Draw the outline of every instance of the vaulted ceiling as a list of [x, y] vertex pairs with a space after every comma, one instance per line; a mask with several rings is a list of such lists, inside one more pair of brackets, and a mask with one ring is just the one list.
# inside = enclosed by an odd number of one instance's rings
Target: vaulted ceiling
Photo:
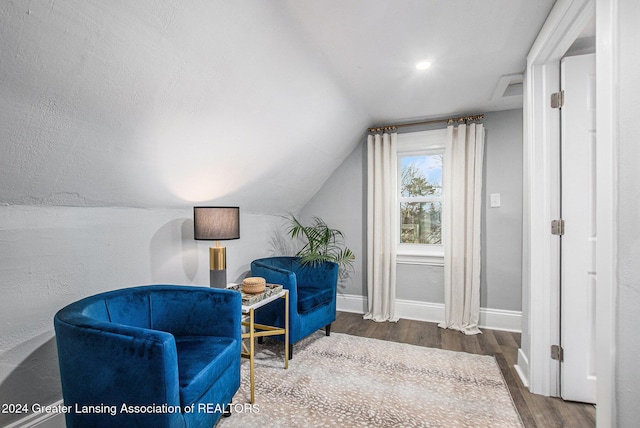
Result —
[[[494, 96], [502, 77], [523, 72], [526, 54], [553, 4], [553, 0], [378, 0], [246, 0], [238, 1], [206, 0], [185, 2], [180, 0], [55, 0], [30, 2], [10, 1], [0, 2], [0, 204], [99, 206], [188, 207], [194, 204], [237, 204], [249, 211], [269, 213], [297, 212], [363, 138], [369, 125], [456, 114], [475, 113], [521, 107], [520, 96]], [[428, 70], [417, 71], [414, 64], [425, 59], [432, 63]]]

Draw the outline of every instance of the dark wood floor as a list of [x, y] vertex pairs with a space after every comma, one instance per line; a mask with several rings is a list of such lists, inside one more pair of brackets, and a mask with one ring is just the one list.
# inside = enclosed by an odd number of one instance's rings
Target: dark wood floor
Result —
[[403, 319], [395, 323], [378, 323], [368, 320], [364, 320], [360, 314], [338, 312], [337, 320], [332, 325], [332, 332], [337, 332], [428, 347], [486, 355], [493, 355], [498, 362], [520, 416], [526, 428], [579, 427], [595, 427], [595, 409], [593, 405], [562, 401], [564, 400], [532, 394], [522, 384], [514, 368], [517, 361], [517, 354], [520, 343], [520, 334], [515, 333], [484, 329], [481, 335], [466, 336], [460, 332], [438, 328], [437, 324]]

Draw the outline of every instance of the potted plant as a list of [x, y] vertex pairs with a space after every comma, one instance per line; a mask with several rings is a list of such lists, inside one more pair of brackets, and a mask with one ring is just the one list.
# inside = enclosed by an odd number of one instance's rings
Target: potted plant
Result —
[[343, 274], [349, 269], [353, 267], [355, 256], [351, 250], [345, 246], [344, 237], [343, 233], [339, 230], [330, 228], [320, 217], [313, 217], [313, 224], [309, 226], [304, 226], [295, 216], [291, 215], [287, 219], [289, 223], [287, 234], [293, 239], [301, 239], [304, 244], [296, 254], [300, 259], [303, 264], [307, 264], [314, 265], [326, 261], [336, 262], [339, 266]]

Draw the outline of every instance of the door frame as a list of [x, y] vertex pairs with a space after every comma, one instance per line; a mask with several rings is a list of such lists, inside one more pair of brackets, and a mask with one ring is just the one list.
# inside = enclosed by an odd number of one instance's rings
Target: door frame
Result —
[[559, 217], [560, 207], [559, 178], [559, 145], [560, 131], [559, 112], [549, 107], [549, 95], [559, 90], [559, 62], [587, 24], [596, 13], [597, 133], [597, 185], [598, 199], [597, 222], [598, 235], [597, 254], [598, 283], [596, 312], [598, 320], [596, 333], [597, 349], [597, 422], [599, 427], [615, 426], [615, 283], [616, 179], [616, 128], [617, 112], [615, 108], [617, 81], [617, 0], [557, 0], [527, 57], [524, 100], [523, 195], [523, 317], [522, 342], [516, 369], [533, 393], [549, 396], [559, 396], [559, 364], [550, 358], [551, 345], [559, 344], [559, 239], [550, 233], [550, 221]]

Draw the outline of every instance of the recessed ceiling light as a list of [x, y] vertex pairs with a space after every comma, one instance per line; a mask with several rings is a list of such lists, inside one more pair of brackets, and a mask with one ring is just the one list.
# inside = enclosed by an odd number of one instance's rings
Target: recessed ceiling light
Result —
[[416, 64], [416, 69], [420, 70], [424, 70], [428, 69], [432, 65], [430, 61], [421, 61]]

